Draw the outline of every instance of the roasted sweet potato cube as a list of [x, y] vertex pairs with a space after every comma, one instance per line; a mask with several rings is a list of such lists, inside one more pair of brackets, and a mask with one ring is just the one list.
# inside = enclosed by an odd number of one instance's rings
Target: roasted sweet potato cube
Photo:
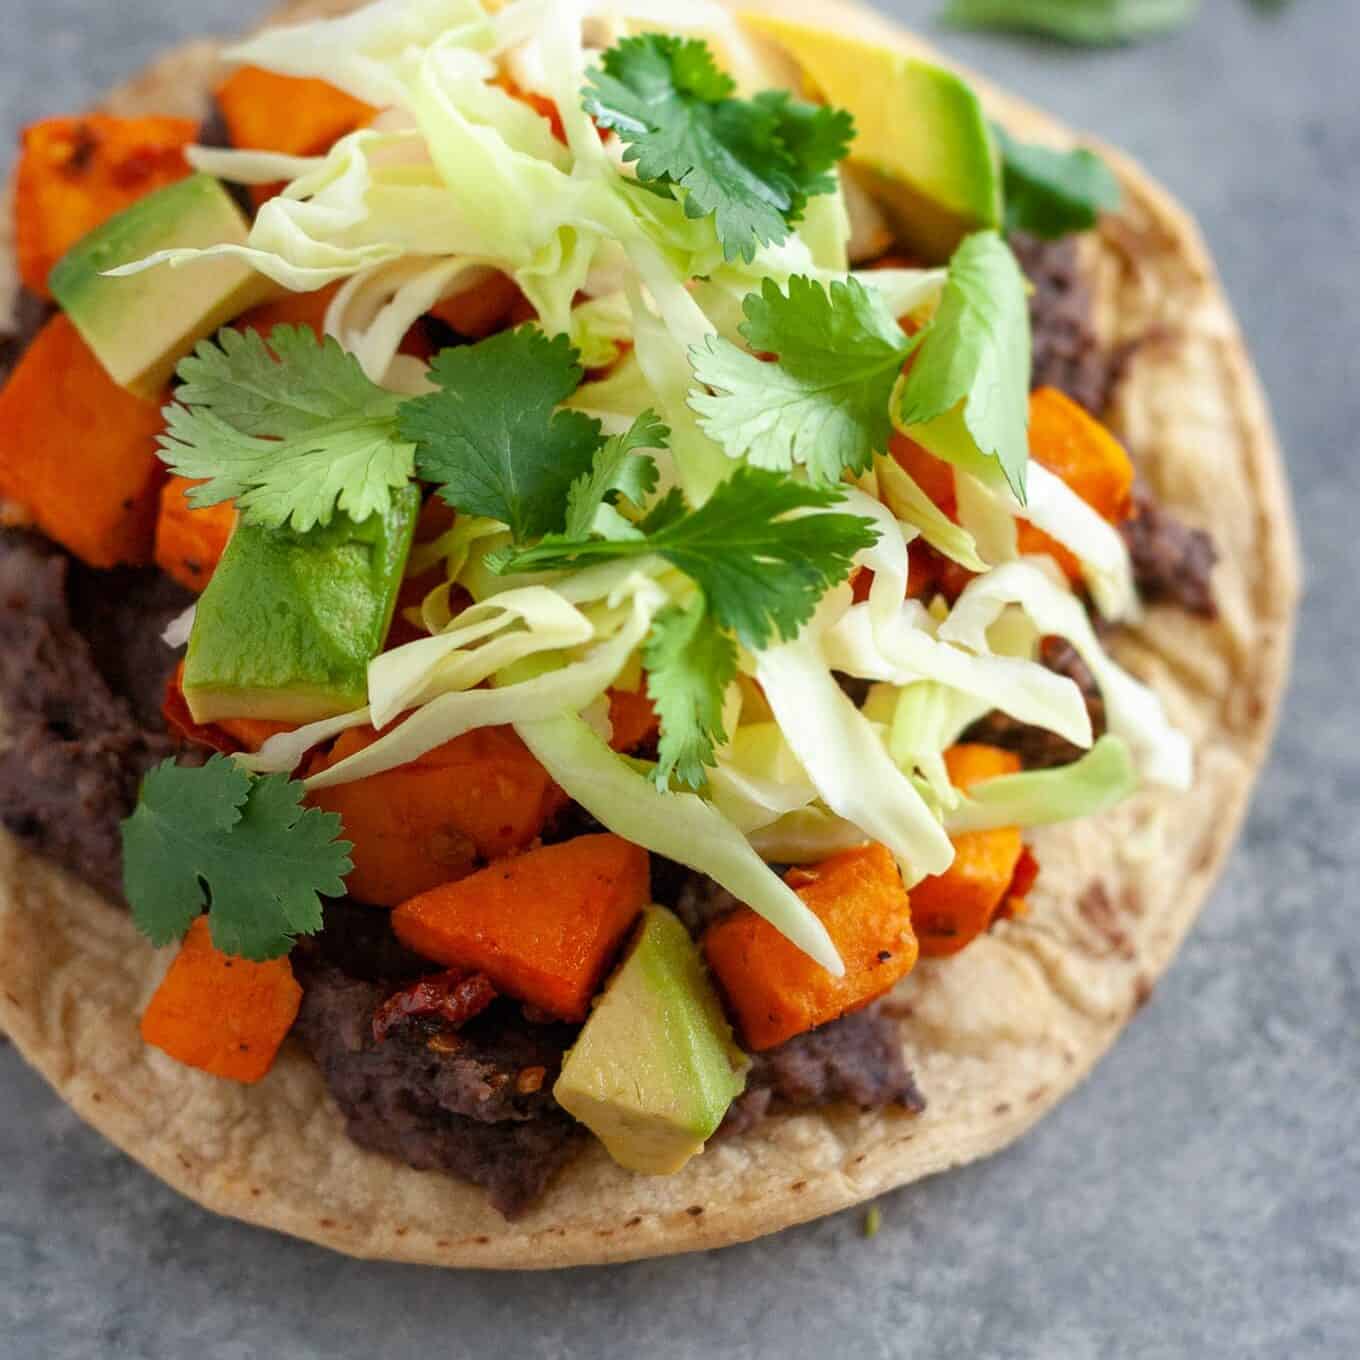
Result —
[[[362, 901], [390, 907], [474, 871], [479, 864], [524, 849], [540, 834], [547, 819], [563, 805], [563, 795], [511, 728], [489, 728], [472, 731], [407, 764], [378, 775], [314, 791], [308, 798], [313, 805], [341, 814], [355, 867], [347, 882], [350, 892]], [[369, 727], [346, 732], [312, 772], [331, 767], [374, 742], [378, 735]]]
[[[1073, 491], [1113, 524], [1126, 518], [1130, 510], [1134, 471], [1127, 453], [1108, 428], [1056, 388], [1043, 387], [1030, 394], [1029, 437], [1032, 458], [1064, 481]], [[1023, 554], [1050, 554], [1074, 583], [1081, 580], [1080, 562], [1070, 551], [1024, 519], [1018, 525], [1018, 547]]]
[[582, 1022], [622, 941], [651, 895], [648, 852], [616, 836], [604, 834], [576, 838], [494, 863], [478, 873], [423, 894], [397, 908], [392, 919], [395, 933], [410, 949], [443, 965], [483, 972], [497, 989], [569, 1022]]
[[1017, 773], [1022, 769], [1019, 755], [1012, 751], [983, 743], [960, 742], [949, 748], [943, 755], [951, 783], [957, 788], [965, 792], [975, 784], [1005, 775]]
[[[943, 874], [926, 878], [913, 887], [911, 895], [914, 922], [923, 955], [935, 957], [957, 953], [988, 928], [1008, 895], [1024, 850], [1020, 828], [1008, 827], [986, 831], [965, 833], [954, 836], [955, 860]], [[983, 744], [965, 743], [954, 746], [944, 755], [951, 782], [964, 791], [974, 783], [1019, 771], [1021, 762], [1015, 753]]]
[[718, 980], [747, 1047], [757, 1051], [771, 1048], [794, 1036], [864, 1007], [891, 988], [915, 966], [918, 950], [912, 924], [912, 908], [894, 860], [885, 847], [875, 844], [843, 852], [814, 866], [790, 870], [786, 880], [825, 925], [845, 964], [845, 976], [834, 978], [753, 911], [744, 907], [710, 926], [701, 941], [706, 959]]
[[207, 917], [199, 917], [188, 932], [178, 954], [141, 1019], [141, 1038], [184, 1064], [244, 1084], [258, 1083], [268, 1072], [297, 1015], [303, 995], [287, 957], [255, 963], [221, 953], [212, 943]]
[[15, 184], [16, 247], [21, 278], [30, 291], [49, 299], [48, 277], [55, 264], [85, 235], [144, 196], [191, 173], [184, 150], [194, 139], [198, 126], [190, 119], [151, 116], [134, 118], [90, 115], [46, 120], [25, 128]]
[[282, 75], [248, 65], [237, 69], [215, 92], [232, 147], [302, 156], [325, 154], [338, 139], [368, 124], [378, 110], [323, 81]]
[[431, 314], [461, 336], [471, 339], [482, 339], [506, 325], [517, 306], [523, 299], [518, 286], [505, 274], [494, 272], [476, 284], [441, 300], [432, 310]]
[[1044, 387], [1032, 392], [1029, 405], [1029, 436], [1031, 457], [1064, 481], [1073, 491], [1112, 524], [1128, 517], [1134, 477], [1132, 462], [1121, 444], [1101, 422], [1056, 388]]
[[207, 507], [194, 507], [188, 500], [188, 490], [202, 483], [172, 475], [162, 489], [155, 538], [155, 562], [165, 572], [190, 590], [200, 593], [211, 578], [235, 526], [236, 513], [233, 502], [223, 502]]
[[319, 338], [323, 336], [326, 313], [340, 285], [330, 285], [315, 291], [306, 293], [288, 293], [278, 299], [263, 304], [245, 313], [234, 323], [237, 329], [257, 331], [266, 341], [275, 327], [280, 325], [309, 326]]
[[916, 482], [924, 493], [947, 515], [953, 516], [956, 508], [956, 498], [953, 466], [931, 454], [920, 445], [900, 433], [893, 433], [889, 447], [890, 455]]
[[659, 730], [659, 719], [651, 700], [644, 689], [634, 690], [610, 689], [609, 694], [609, 712], [612, 732], [610, 744], [615, 751], [627, 753], [634, 751], [656, 736]]
[[160, 407], [147, 403], [115, 384], [67, 317], [58, 314], [45, 325], [0, 393], [0, 496], [25, 508], [43, 531], [93, 567], [150, 564], [160, 495], [165, 473], [157, 454], [157, 437], [164, 427]]
[[[245, 65], [233, 73], [216, 91], [216, 98], [232, 147], [302, 156], [324, 155], [340, 138], [368, 124], [378, 110], [321, 80], [287, 76]], [[257, 206], [277, 194], [282, 184], [254, 186], [250, 192]]]

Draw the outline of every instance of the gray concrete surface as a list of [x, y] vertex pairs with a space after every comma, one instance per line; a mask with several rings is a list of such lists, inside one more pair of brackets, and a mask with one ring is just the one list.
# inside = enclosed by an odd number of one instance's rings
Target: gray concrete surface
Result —
[[[1134, 50], [1090, 54], [1016, 40], [943, 35], [946, 47], [1072, 121], [1131, 148], [1199, 214], [1251, 339], [1289, 452], [1311, 571], [1297, 674], [1277, 749], [1231, 867], [1179, 962], [1098, 1073], [1030, 1138], [992, 1161], [885, 1198], [881, 1235], [865, 1242], [855, 1212], [750, 1246], [698, 1257], [532, 1278], [443, 1273], [354, 1262], [204, 1214], [165, 1189], [79, 1124], [9, 1050], [0, 1050], [0, 1357], [9, 1360], [470, 1356], [557, 1357], [1026, 1357], [1339, 1357], [1360, 1354], [1360, 891], [1360, 761], [1356, 760], [1360, 490], [1360, 107], [1354, 57], [1360, 17], [1350, 0], [1300, 0], [1272, 19], [1242, 0], [1209, 0], [1194, 31]], [[75, 107], [165, 44], [205, 28], [232, 30], [261, 10], [260, 0], [6, 0], [0, 68], [0, 145], [27, 119]], [[895, 0], [899, 14], [924, 22], [936, 0]]]

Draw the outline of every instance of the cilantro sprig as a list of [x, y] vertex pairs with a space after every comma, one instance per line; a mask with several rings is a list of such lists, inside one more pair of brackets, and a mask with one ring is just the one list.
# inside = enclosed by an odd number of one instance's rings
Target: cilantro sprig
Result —
[[702, 506], [689, 510], [679, 490], [672, 489], [637, 526], [638, 535], [622, 539], [549, 537], [533, 547], [496, 556], [493, 567], [501, 573], [566, 569], [597, 561], [659, 555], [692, 579], [702, 592], [717, 623], [755, 651], [796, 637], [825, 592], [848, 576], [855, 555], [877, 540], [869, 520], [843, 513], [808, 515], [807, 510], [826, 510], [844, 499], [839, 488], [812, 486], [766, 470], [741, 465]]
[[635, 164], [639, 183], [662, 194], [681, 189], [687, 215], [697, 218], [712, 214], [727, 259], [751, 260], [758, 246], [783, 242], [813, 196], [834, 191], [833, 167], [846, 154], [854, 129], [849, 113], [798, 101], [785, 92], [764, 92], [748, 100], [736, 99], [733, 79], [720, 70], [704, 41], [650, 33], [624, 39], [606, 52], [583, 93], [585, 109], [601, 127], [614, 130], [626, 144], [625, 160]]
[[721, 628], [701, 594], [696, 594], [686, 606], [671, 606], [658, 615], [642, 651], [648, 692], [657, 712], [662, 735], [658, 750], [657, 781], [666, 785], [672, 777], [691, 788], [703, 785], [706, 768], [714, 763], [715, 750], [728, 740], [723, 724], [723, 699], [738, 670], [738, 649], [732, 637]]
[[713, 338], [690, 355], [699, 385], [689, 397], [705, 431], [732, 457], [783, 470], [801, 463], [818, 482], [830, 483], [868, 468], [874, 454], [886, 451], [893, 425], [907, 429], [936, 453], [985, 472], [993, 459], [1022, 501], [1028, 452], [1027, 421], [1031, 352], [1024, 279], [1009, 247], [996, 232], [979, 232], [965, 239], [951, 259], [936, 314], [916, 336], [905, 335], [879, 296], [854, 279], [826, 287], [805, 277], [792, 278], [785, 294], [771, 280], [744, 301], [746, 320], [740, 328], [751, 350], [776, 356], [772, 365], [726, 341]]
[[301, 807], [302, 785], [281, 775], [254, 779], [228, 757], [216, 755], [200, 768], [179, 767], [169, 760], [147, 773], [137, 808], [123, 824], [124, 883], [137, 927], [159, 947], [181, 938], [206, 905], [214, 946], [226, 953], [259, 962], [288, 953], [297, 935], [317, 932], [323, 923], [320, 896], [341, 896], [352, 865], [338, 815]]
[[951, 0], [942, 16], [945, 22], [968, 28], [990, 28], [1038, 32], [1076, 44], [1107, 45], [1126, 43], [1182, 28], [1191, 22], [1199, 10], [1199, 0]]
[[[703, 429], [733, 457], [744, 458], [761, 467], [784, 470], [803, 464], [816, 482], [838, 482], [846, 471], [861, 473], [886, 446], [891, 430], [888, 398], [915, 341], [907, 337], [880, 297], [854, 278], [831, 284], [829, 290], [810, 278], [794, 276], [786, 294], [769, 278], [742, 303], [746, 319], [739, 328], [750, 351], [714, 335], [691, 356], [696, 377], [709, 391], [697, 391], [689, 398]], [[776, 355], [776, 365], [760, 360], [760, 352]]]
[[624, 502], [640, 513], [655, 492], [659, 478], [656, 462], [642, 450], [667, 448], [671, 432], [649, 409], [637, 417], [627, 431], [606, 440], [595, 455], [590, 468], [573, 482], [567, 493], [564, 534], [567, 539], [584, 537], [595, 531], [606, 537], [626, 537], [638, 531], [619, 513], [618, 506]]
[[565, 335], [549, 338], [534, 326], [523, 326], [468, 346], [443, 350], [435, 359], [429, 375], [441, 390], [405, 404], [398, 421], [402, 436], [419, 446], [417, 465], [422, 478], [439, 485], [441, 498], [457, 509], [506, 523], [518, 542], [553, 530], [573, 481], [589, 472], [602, 438], [599, 422], [577, 412], [557, 409], [575, 391], [583, 376], [578, 356]]
[[1028, 401], [1032, 356], [1025, 280], [1013, 253], [997, 232], [978, 232], [966, 238], [951, 259], [939, 307], [923, 335], [913, 363], [895, 395], [894, 423], [910, 430], [922, 445], [957, 461], [995, 459], [1018, 499], [1023, 503], [1028, 452]]
[[160, 457], [180, 476], [207, 481], [189, 492], [191, 505], [206, 506], [234, 498], [244, 518], [268, 528], [289, 525], [301, 532], [330, 522], [338, 508], [357, 521], [389, 509], [392, 492], [407, 484], [414, 472], [414, 444], [399, 434], [397, 421], [402, 399], [370, 382], [356, 359], [331, 338], [321, 341], [309, 327], [277, 326], [266, 342], [256, 331], [221, 330], [216, 340], [204, 340], [177, 368], [181, 383], [165, 412], [168, 430], [160, 438]]
[[1004, 185], [1007, 231], [1023, 231], [1049, 240], [1094, 228], [1100, 213], [1118, 209], [1122, 196], [1119, 183], [1104, 161], [1087, 147], [1061, 151], [1040, 145], [1021, 142], [1010, 136], [1000, 125], [993, 125], [993, 133], [1001, 156]]

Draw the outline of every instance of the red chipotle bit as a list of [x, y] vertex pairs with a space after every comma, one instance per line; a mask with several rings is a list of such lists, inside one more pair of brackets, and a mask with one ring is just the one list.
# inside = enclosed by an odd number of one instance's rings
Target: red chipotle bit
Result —
[[1036, 882], [1040, 868], [1039, 863], [1028, 846], [1024, 846], [1015, 868], [1011, 883], [993, 920], [1012, 919], [1025, 916], [1028, 911], [1026, 896]]
[[1006, 895], [1007, 897], [1024, 898], [1032, 888], [1039, 874], [1039, 863], [1029, 848], [1025, 846], [1022, 850]]
[[457, 1028], [487, 1008], [498, 995], [485, 974], [452, 970], [422, 979], [388, 997], [375, 1011], [372, 1024], [375, 1042], [383, 1042], [394, 1027], [410, 1020], [438, 1020]]

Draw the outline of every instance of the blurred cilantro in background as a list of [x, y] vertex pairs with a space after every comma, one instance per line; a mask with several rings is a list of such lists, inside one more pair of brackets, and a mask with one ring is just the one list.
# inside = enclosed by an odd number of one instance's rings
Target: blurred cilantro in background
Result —
[[[1040, 33], [1081, 45], [1112, 45], [1132, 42], [1185, 28], [1199, 12], [1199, 0], [950, 0], [941, 16], [944, 22], [960, 27]], [[1277, 13], [1288, 7], [1292, 0], [1248, 0], [1252, 7], [1265, 13]]]

